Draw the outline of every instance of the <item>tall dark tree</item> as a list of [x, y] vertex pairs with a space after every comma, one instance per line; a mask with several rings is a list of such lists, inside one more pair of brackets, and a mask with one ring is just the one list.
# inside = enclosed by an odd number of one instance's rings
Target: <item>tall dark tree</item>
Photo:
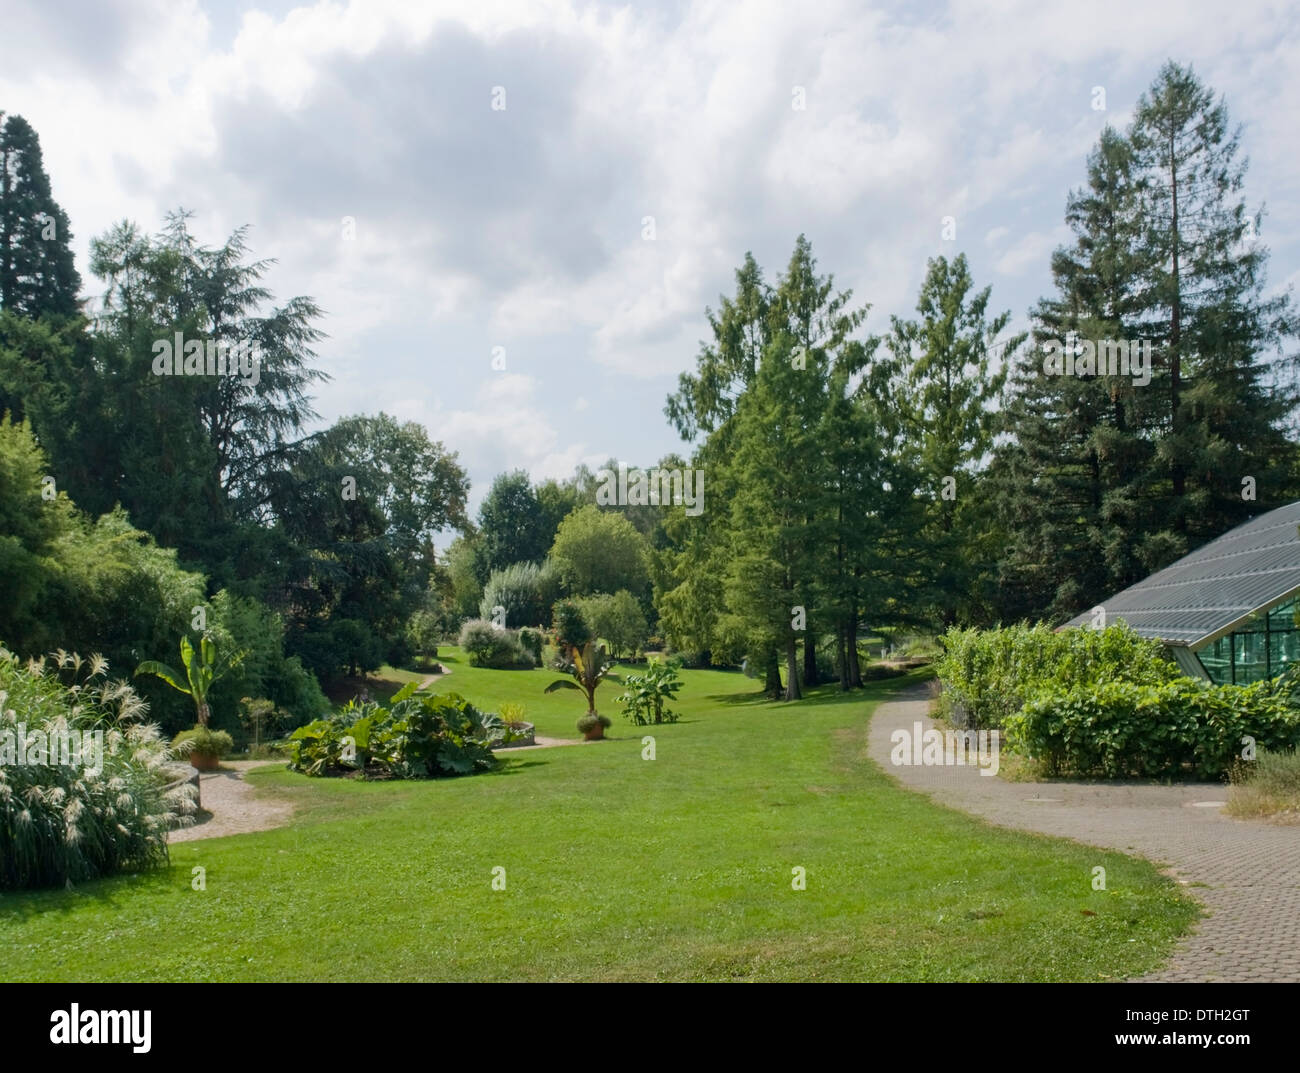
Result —
[[[1005, 619], [1042, 616], [1060, 620], [1148, 574], [1253, 514], [1295, 497], [1296, 451], [1284, 431], [1297, 403], [1294, 358], [1283, 351], [1295, 328], [1289, 296], [1263, 297], [1266, 250], [1257, 240], [1261, 214], [1247, 215], [1240, 193], [1245, 166], [1225, 108], [1189, 69], [1167, 63], [1141, 102], [1126, 136], [1107, 128], [1089, 158], [1087, 187], [1070, 195], [1066, 214], [1075, 242], [1052, 257], [1057, 294], [1034, 309], [1036, 351], [1019, 364], [1005, 415], [1013, 441], [1000, 447], [994, 469], [1002, 521], [1008, 535], [1001, 566], [1000, 610]], [[1131, 352], [1142, 340], [1152, 348], [1149, 380], [1134, 361], [1118, 376], [1102, 366], [1103, 347], [1122, 342]], [[1062, 346], [1085, 364], [1073, 375], [1047, 372], [1042, 348]]]
[[1010, 318], [1009, 312], [988, 316], [991, 287], [977, 292], [964, 253], [950, 262], [944, 256], [930, 260], [917, 302], [917, 319], [893, 318], [888, 343], [891, 352], [897, 433], [918, 458], [928, 510], [925, 525], [916, 538], [928, 546], [933, 584], [928, 596], [940, 621], [947, 626], [970, 614], [984, 577], [991, 575], [996, 557], [988, 498], [976, 487], [993, 446], [998, 420], [995, 408], [1005, 381], [1005, 366], [994, 365], [994, 357], [1010, 358], [1023, 341], [1024, 335], [998, 341]]
[[496, 476], [480, 508], [478, 525], [489, 572], [503, 569], [517, 562], [540, 563], [545, 557], [555, 532], [547, 532], [547, 522], [527, 473], [521, 469]]
[[79, 296], [81, 284], [71, 247], [71, 231], [67, 215], [54, 199], [50, 180], [45, 170], [38, 134], [22, 116], [0, 114], [0, 308], [32, 319], [45, 315], [69, 317], [80, 313]]
[[1007, 539], [1000, 560], [996, 609], [1006, 621], [1042, 615], [1058, 618], [1075, 613], [1083, 602], [1135, 582], [1168, 556], [1168, 548], [1152, 527], [1155, 505], [1149, 476], [1155, 444], [1148, 434], [1152, 393], [1129, 375], [1060, 376], [1046, 372], [1045, 349], [1055, 346], [1077, 348], [1081, 340], [1134, 340], [1142, 298], [1141, 255], [1133, 236], [1140, 209], [1132, 146], [1124, 136], [1108, 126], [1087, 159], [1087, 185], [1068, 194], [1065, 220], [1075, 236], [1072, 245], [1055, 250], [1050, 264], [1057, 294], [1041, 300], [1032, 312], [1034, 347], [1014, 364], [1003, 429], [1015, 438], [999, 448], [992, 472], [995, 500]]
[[298, 553], [290, 560], [287, 588], [274, 600], [288, 611], [291, 626], [288, 647], [321, 676], [372, 669], [377, 659], [396, 658], [409, 616], [424, 604], [434, 568], [433, 535], [448, 528], [464, 528], [468, 480], [454, 455], [438, 442], [431, 442], [422, 426], [382, 415], [345, 418], [309, 441], [279, 482], [271, 502], [277, 530]]
[[[281, 474], [294, 461], [297, 441], [314, 414], [307, 391], [328, 376], [312, 366], [320, 311], [309, 298], [294, 298], [282, 306], [267, 308], [272, 296], [259, 282], [272, 262], [248, 261], [244, 229], [239, 229], [217, 250], [202, 246], [190, 235], [188, 214], [179, 211], [155, 239], [124, 222], [92, 243], [92, 268], [107, 285], [95, 337], [95, 387], [99, 398], [97, 418], [70, 467], [96, 510], [118, 501], [161, 542], [178, 548], [186, 560], [203, 563], [222, 585], [249, 568], [234, 533], [237, 528], [268, 523]], [[174, 349], [177, 332], [183, 340], [246, 348], [247, 370], [220, 375], [157, 375], [160, 346]]]
[[[1140, 332], [1161, 342], [1153, 394], [1161, 402], [1159, 463], [1168, 491], [1163, 521], [1182, 551], [1218, 534], [1293, 491], [1280, 485], [1291, 471], [1295, 449], [1281, 430], [1298, 403], [1294, 354], [1283, 359], [1279, 348], [1297, 332], [1289, 295], [1263, 296], [1268, 250], [1258, 241], [1263, 212], [1248, 214], [1241, 194], [1247, 162], [1240, 154], [1240, 128], [1230, 126], [1226, 104], [1188, 68], [1169, 61], [1139, 101], [1130, 133], [1141, 198], [1137, 235], [1144, 279]], [[1256, 482], [1256, 500], [1242, 499], [1242, 481], [1249, 476]]]

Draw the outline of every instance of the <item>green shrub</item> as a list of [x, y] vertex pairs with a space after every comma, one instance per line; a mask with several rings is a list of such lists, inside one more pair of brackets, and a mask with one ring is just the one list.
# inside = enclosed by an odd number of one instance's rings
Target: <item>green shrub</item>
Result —
[[559, 592], [559, 579], [553, 567], [548, 563], [541, 566], [527, 562], [520, 562], [492, 572], [485, 586], [479, 606], [480, 617], [491, 618], [495, 607], [499, 606], [505, 609], [505, 623], [506, 627], [534, 626], [545, 622], [547, 612]]
[[505, 726], [497, 715], [481, 712], [458, 694], [416, 695], [416, 683], [409, 683], [384, 706], [371, 702], [349, 704], [339, 714], [298, 729], [291, 737], [293, 748], [291, 768], [309, 775], [332, 775], [356, 768], [393, 778], [426, 778], [468, 774], [496, 766], [490, 747], [505, 738]]
[[[53, 886], [163, 865], [168, 861], [166, 831], [190, 822], [194, 809], [191, 786], [166, 787], [175, 779], [166, 766], [171, 756], [156, 727], [140, 722], [146, 707], [129, 685], [105, 679], [106, 663], [97, 657], [86, 662], [67, 654], [22, 664], [8, 651], [0, 647], [0, 890]], [[61, 746], [65, 734], [71, 743], [74, 731], [92, 746], [82, 750], [81, 763]], [[38, 732], [47, 743], [59, 743], [58, 753], [33, 754], [30, 747]], [[15, 746], [21, 729], [28, 747], [20, 759]], [[96, 760], [96, 742], [102, 741], [102, 754]]]
[[944, 653], [936, 668], [945, 688], [942, 700], [945, 715], [951, 718], [957, 705], [963, 706], [971, 727], [999, 727], [1037, 694], [1110, 681], [1123, 681], [1144, 685], [1161, 685], [1181, 677], [1177, 666], [1164, 655], [1163, 645], [1140, 637], [1123, 623], [1100, 630], [1073, 628], [1055, 632], [1041, 624], [1032, 627], [1021, 625], [985, 631], [952, 629], [943, 637]]
[[561, 648], [572, 647], [581, 649], [593, 639], [591, 627], [586, 618], [581, 607], [575, 600], [565, 599], [555, 603], [553, 610], [553, 631], [557, 643]]
[[625, 692], [615, 699], [623, 705], [623, 715], [637, 725], [675, 723], [680, 715], [666, 706], [673, 699], [682, 685], [676, 661], [649, 661], [645, 672], [629, 674], [625, 681]]
[[1042, 693], [1006, 720], [1007, 747], [1041, 763], [1049, 774], [1082, 777], [1173, 777], [1190, 775], [1214, 780], [1227, 774], [1241, 755], [1244, 737], [1252, 738], [1260, 750], [1284, 750], [1300, 745], [1300, 715], [1268, 681], [1245, 686], [1215, 685], [1202, 680], [1185, 677], [1154, 685], [1112, 680], [1077, 686], [1057, 693]]
[[461, 631], [459, 643], [466, 653], [471, 666], [501, 669], [530, 668], [537, 666], [532, 653], [523, 647], [514, 632], [494, 626], [491, 622], [479, 619], [466, 622]]
[[611, 595], [602, 593], [582, 598], [577, 601], [593, 637], [606, 641], [612, 654], [616, 657], [634, 658], [648, 635], [649, 630], [642, 607], [628, 590], [621, 590]]
[[524, 627], [519, 630], [518, 637], [520, 645], [532, 655], [535, 664], [540, 665], [542, 661], [545, 636], [541, 630], [531, 627]]
[[171, 749], [176, 756], [185, 757], [193, 753], [212, 755], [221, 758], [228, 754], [234, 746], [231, 735], [222, 730], [213, 731], [209, 727], [195, 726], [176, 735], [171, 744]]
[[598, 725], [607, 730], [612, 724], [611, 720], [607, 717], [596, 713], [588, 713], [577, 719], [577, 729], [581, 732], [585, 734], [592, 730]]

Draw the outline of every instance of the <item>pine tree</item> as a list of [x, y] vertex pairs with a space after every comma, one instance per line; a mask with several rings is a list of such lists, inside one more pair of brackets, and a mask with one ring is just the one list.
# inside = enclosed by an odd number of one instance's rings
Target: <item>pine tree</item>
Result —
[[67, 215], [53, 197], [49, 176], [45, 173], [38, 134], [22, 116], [0, 114], [0, 308], [32, 319], [45, 315], [71, 318], [80, 312], [78, 297], [81, 285], [70, 243], [72, 237]]
[[[1227, 106], [1187, 68], [1169, 61], [1139, 101], [1130, 133], [1141, 198], [1137, 244], [1144, 277], [1139, 329], [1159, 342], [1157, 370], [1151, 393], [1158, 400], [1161, 438], [1157, 461], [1165, 498], [1163, 523], [1172, 537], [1170, 555], [1179, 554], [1295, 494], [1286, 484], [1295, 451], [1281, 429], [1300, 401], [1295, 385], [1295, 356], [1283, 358], [1278, 351], [1296, 332], [1289, 295], [1267, 298], [1263, 294], [1268, 251], [1258, 240], [1262, 211], [1248, 216], [1241, 193], [1247, 161], [1239, 156], [1240, 128], [1230, 128]], [[1243, 480], [1255, 479], [1257, 502], [1242, 497]]]
[[[1063, 618], [1136, 581], [1251, 516], [1295, 497], [1298, 454], [1284, 432], [1297, 404], [1294, 357], [1281, 353], [1294, 328], [1290, 297], [1263, 297], [1267, 250], [1257, 242], [1261, 212], [1249, 217], [1240, 195], [1245, 166], [1224, 105], [1187, 69], [1170, 62], [1141, 100], [1126, 136], [1107, 129], [1089, 159], [1087, 189], [1070, 194], [1066, 215], [1076, 241], [1052, 258], [1057, 297], [1041, 301], [1034, 312], [1036, 345], [1065, 342], [1100, 352], [1102, 340], [1151, 343], [1153, 358], [1149, 384], [1131, 363], [1129, 374], [1044, 375], [1041, 348], [1020, 364], [1005, 419], [1016, 441], [1000, 450], [994, 467], [1008, 546], [1001, 563], [1003, 616]], [[1251, 477], [1256, 498], [1242, 490]]]
[[1075, 237], [1072, 245], [1054, 252], [1050, 266], [1058, 294], [1041, 300], [1033, 311], [1033, 348], [1014, 364], [1002, 428], [1016, 438], [999, 448], [989, 475], [1007, 542], [999, 565], [1000, 585], [994, 605], [1005, 621], [1042, 615], [1058, 619], [1076, 612], [1081, 602], [1138, 580], [1164, 552], [1134, 535], [1148, 533], [1154, 521], [1154, 501], [1147, 486], [1153, 447], [1148, 435], [1150, 394], [1130, 376], [1066, 376], [1047, 372], [1043, 350], [1052, 345], [1076, 347], [1078, 339], [1132, 339], [1142, 291], [1139, 255], [1132, 235], [1140, 212], [1131, 146], [1123, 136], [1107, 127], [1087, 160], [1088, 184], [1067, 197], [1066, 220]]
[[942, 256], [931, 260], [917, 300], [917, 320], [893, 319], [889, 342], [898, 437], [913, 446], [922, 478], [922, 494], [929, 503], [925, 525], [916, 538], [927, 547], [932, 581], [928, 598], [939, 620], [949, 626], [968, 610], [971, 594], [977, 591], [981, 574], [992, 574], [995, 553], [989, 545], [989, 503], [976, 485], [993, 443], [998, 421], [994, 406], [1001, 394], [1006, 374], [992, 362], [995, 345], [1008, 357], [1023, 343], [1024, 335], [997, 343], [1011, 316], [1007, 312], [987, 318], [991, 287], [972, 294], [973, 282], [964, 253], [950, 262]]

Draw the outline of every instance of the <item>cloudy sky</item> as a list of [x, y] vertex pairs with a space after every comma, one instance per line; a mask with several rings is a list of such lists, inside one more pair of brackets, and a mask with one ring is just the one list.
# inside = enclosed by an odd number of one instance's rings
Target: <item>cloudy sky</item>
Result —
[[[327, 311], [319, 363], [334, 378], [317, 393], [323, 419], [379, 410], [422, 422], [467, 465], [477, 503], [495, 472], [521, 466], [540, 479], [614, 456], [647, 464], [680, 445], [661, 409], [707, 331], [704, 309], [733, 287], [732, 273], [749, 249], [773, 276], [805, 232], [823, 268], [870, 306], [869, 329], [910, 311], [929, 255], [967, 253], [978, 284], [1019, 323], [1048, 285], [1049, 252], [1065, 239], [1063, 205], [1103, 124], [1123, 125], [1165, 58], [1193, 63], [1244, 127], [1248, 205], [1267, 205], [1262, 237], [1272, 250], [1270, 290], [1300, 278], [1300, 7], [1286, 2], [959, 0], [949, 3], [667, 2], [626, 6], [548, 0], [344, 3], [9, 0], [0, 24], [0, 110], [24, 115], [39, 132], [56, 197], [70, 215], [87, 292], [99, 293], [87, 266], [88, 240], [124, 217], [155, 231], [170, 208], [192, 209], [196, 233], [212, 245], [246, 222], [255, 255], [277, 259], [268, 281], [278, 300], [309, 294]], [[942, 238], [943, 217], [956, 218], [956, 241]]]

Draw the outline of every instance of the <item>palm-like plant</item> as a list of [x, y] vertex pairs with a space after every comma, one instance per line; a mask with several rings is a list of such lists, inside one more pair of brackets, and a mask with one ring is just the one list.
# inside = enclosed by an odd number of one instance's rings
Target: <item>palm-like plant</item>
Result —
[[588, 640], [581, 648], [575, 645], [567, 646], [564, 654], [555, 666], [571, 676], [566, 679], [558, 679], [546, 687], [544, 692], [549, 693], [562, 688], [580, 690], [586, 694], [588, 705], [588, 714], [596, 714], [595, 697], [596, 690], [603, 680], [622, 682], [618, 676], [610, 673], [613, 663], [605, 646]]
[[141, 662], [134, 675], [150, 674], [158, 677], [180, 692], [191, 696], [195, 704], [198, 725], [205, 727], [209, 725], [210, 711], [207, 699], [212, 686], [222, 676], [239, 665], [247, 654], [247, 650], [240, 650], [227, 657], [219, 658], [216, 645], [206, 632], [200, 639], [197, 652], [187, 636], [183, 635], [180, 641], [180, 653], [185, 672], [184, 676], [166, 664], [152, 660]]

